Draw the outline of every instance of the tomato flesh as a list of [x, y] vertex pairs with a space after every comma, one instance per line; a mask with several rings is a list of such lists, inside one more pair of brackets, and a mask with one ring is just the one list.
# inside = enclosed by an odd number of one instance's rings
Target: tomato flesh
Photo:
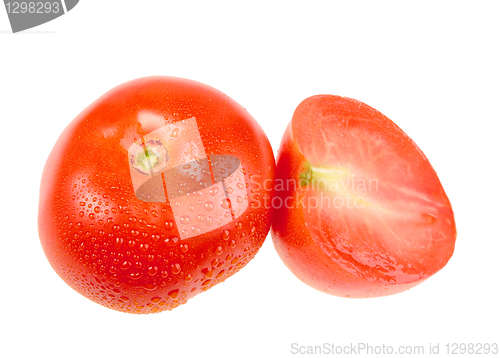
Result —
[[[405, 133], [384, 115], [361, 102], [343, 97], [323, 95], [308, 98], [299, 105], [285, 134], [278, 158], [277, 182], [297, 179], [301, 185], [285, 188], [276, 194], [293, 204], [278, 209], [276, 215], [286, 220], [273, 222], [273, 240], [280, 256], [299, 278], [317, 288], [335, 295], [355, 297], [379, 296], [399, 292], [421, 282], [443, 268], [453, 253], [456, 233], [451, 205], [434, 170], [423, 153]], [[312, 264], [324, 268], [311, 271]]]

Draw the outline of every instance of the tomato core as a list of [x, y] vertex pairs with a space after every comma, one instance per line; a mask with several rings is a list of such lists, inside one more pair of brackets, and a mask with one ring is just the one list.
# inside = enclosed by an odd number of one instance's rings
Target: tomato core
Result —
[[[332, 167], [321, 167], [313, 166], [308, 162], [306, 161], [301, 171], [299, 171], [299, 181], [301, 188], [305, 189], [306, 188], [317, 189], [327, 191], [331, 190], [331, 188], [341, 180], [348, 177], [350, 173], [349, 169], [341, 167], [336, 166]], [[334, 187], [338, 187], [337, 185]]]

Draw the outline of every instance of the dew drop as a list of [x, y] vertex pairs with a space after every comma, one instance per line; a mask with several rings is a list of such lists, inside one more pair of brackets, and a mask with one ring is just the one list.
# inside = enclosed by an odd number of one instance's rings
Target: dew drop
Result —
[[149, 268], [148, 266], [147, 272], [150, 276], [154, 276], [156, 275], [158, 271], [158, 267], [156, 266], [150, 266]]
[[205, 277], [205, 278], [210, 279], [213, 277], [214, 272], [213, 268], [206, 268], [201, 271], [202, 273]]
[[214, 209], [214, 205], [213, 202], [209, 201], [207, 201], [204, 205], [205, 210], [210, 211], [212, 211]]
[[116, 238], [115, 243], [115, 247], [118, 251], [120, 249], [123, 243], [123, 239], [121, 238]]
[[230, 235], [230, 231], [226, 229], [222, 231], [221, 235], [221, 239], [225, 240], [226, 241], [228, 240]]
[[128, 261], [123, 261], [121, 265], [120, 266], [121, 269], [124, 270], [130, 269], [132, 266], [132, 264]]
[[174, 236], [168, 238], [164, 241], [167, 245], [168, 246], [174, 246], [178, 243], [179, 239], [178, 237]]
[[217, 256], [218, 255], [222, 254], [223, 250], [222, 246], [218, 246], [215, 250], [214, 252]]
[[132, 280], [136, 280], [140, 279], [143, 275], [143, 273], [139, 271], [140, 272], [132, 272], [130, 273], [130, 277]]
[[149, 291], [153, 291], [157, 289], [157, 285], [149, 283], [149, 285], [147, 282], [146, 284], [142, 284], [140, 287], [144, 289]]
[[175, 299], [177, 298], [179, 293], [179, 289], [175, 289], [173, 290], [169, 292], [168, 291], [168, 295], [171, 299]]
[[231, 204], [230, 199], [226, 198], [224, 199], [222, 199], [220, 205], [223, 209], [229, 209], [231, 208]]
[[181, 269], [181, 265], [178, 263], [176, 263], [171, 266], [171, 271], [173, 274], [177, 274], [180, 273]]
[[213, 196], [217, 195], [219, 192], [219, 191], [218, 187], [215, 186], [213, 187], [209, 190], [209, 194]]

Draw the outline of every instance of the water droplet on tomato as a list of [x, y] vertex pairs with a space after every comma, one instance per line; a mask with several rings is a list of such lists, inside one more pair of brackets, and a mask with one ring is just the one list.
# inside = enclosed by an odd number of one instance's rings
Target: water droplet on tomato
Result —
[[222, 199], [220, 205], [223, 209], [230, 209], [231, 205], [230, 199], [226, 198], [224, 199]]
[[171, 299], [175, 299], [177, 298], [179, 293], [179, 289], [175, 289], [173, 290], [169, 292], [168, 291], [168, 295]]
[[219, 192], [219, 191], [218, 187], [215, 186], [213, 187], [209, 190], [209, 194], [213, 196], [217, 195]]
[[205, 277], [205, 278], [210, 279], [213, 277], [214, 272], [213, 268], [206, 268], [201, 271], [202, 273]]
[[131, 272], [129, 276], [130, 276], [131, 279], [136, 280], [140, 279], [143, 275], [143, 273], [139, 271], [140, 272]]
[[168, 238], [164, 241], [167, 245], [168, 246], [174, 246], [178, 243], [179, 239], [178, 237], [174, 236]]
[[115, 243], [115, 247], [118, 251], [120, 249], [123, 243], [123, 239], [121, 238], [116, 238]]
[[176, 263], [171, 266], [171, 271], [173, 274], [177, 274], [180, 273], [181, 269], [181, 265], [178, 263]]
[[226, 241], [228, 240], [230, 235], [230, 231], [226, 229], [221, 233], [221, 239], [225, 240]]
[[183, 224], [188, 224], [190, 220], [189, 216], [183, 216], [180, 218], [180, 222]]
[[152, 276], [156, 275], [158, 271], [158, 267], [156, 266], [150, 266], [149, 268], [148, 266], [147, 273], [151, 276]]
[[210, 211], [212, 211], [214, 209], [214, 205], [213, 202], [209, 201], [207, 201], [204, 205], [205, 210]]
[[142, 284], [140, 287], [144, 289], [149, 291], [153, 291], [157, 289], [157, 285], [149, 283], [145, 283], [147, 284]]
[[131, 262], [127, 261], [123, 261], [120, 266], [121, 269], [124, 270], [130, 269], [132, 266]]

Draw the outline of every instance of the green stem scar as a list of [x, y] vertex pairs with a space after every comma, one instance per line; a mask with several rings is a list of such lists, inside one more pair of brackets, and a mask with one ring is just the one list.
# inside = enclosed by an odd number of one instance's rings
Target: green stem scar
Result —
[[299, 172], [299, 182], [301, 187], [304, 188], [311, 186], [318, 189], [324, 190], [328, 190], [334, 184], [338, 187], [338, 182], [345, 178], [347, 178], [349, 174], [349, 170], [345, 168], [341, 167], [319, 167], [313, 166], [307, 161], [302, 168], [304, 169]]
[[144, 143], [136, 153], [132, 153], [131, 163], [135, 170], [142, 174], [149, 175], [154, 175], [159, 173], [166, 168], [169, 159], [168, 152], [161, 142], [157, 140], [149, 140], [145, 143]]

